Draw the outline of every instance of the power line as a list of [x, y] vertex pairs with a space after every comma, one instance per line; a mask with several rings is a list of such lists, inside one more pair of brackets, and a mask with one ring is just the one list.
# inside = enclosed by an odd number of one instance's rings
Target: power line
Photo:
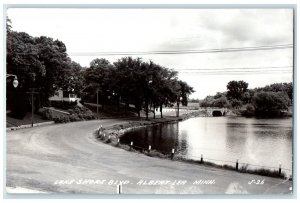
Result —
[[280, 67], [251, 67], [241, 68], [243, 67], [235, 68], [214, 68], [208, 69], [210, 68], [206, 68], [200, 69], [202, 68], [195, 69], [197, 68], [191, 69], [179, 69], [175, 70], [182, 74], [193, 74], [212, 75], [242, 75], [261, 74], [291, 74], [293, 71], [293, 66], [282, 66]]
[[179, 71], [179, 73], [188, 74], [194, 74], [211, 75], [242, 75], [259, 74], [290, 74], [293, 72], [291, 71], [283, 70], [281, 71], [252, 71], [246, 72], [242, 71], [236, 72], [202, 72], [192, 71], [194, 72], [188, 71]]
[[96, 56], [103, 55], [107, 56], [112, 55], [110, 56], [117, 55], [147, 55], [168, 54], [191, 54], [212, 53], [217, 53], [230, 52], [251, 51], [275, 50], [278, 49], [286, 49], [293, 48], [293, 44], [286, 44], [284, 45], [263, 46], [249, 47], [232, 48], [214, 49], [193, 50], [188, 50], [168, 51], [151, 51], [131, 52], [70, 52], [69, 55], [78, 56]]
[[289, 69], [294, 67], [292, 66], [282, 66], [280, 67], [246, 67], [230, 68], [190, 68], [176, 69], [179, 71], [183, 70], [190, 71], [212, 71], [227, 70], [225, 71], [230, 70], [254, 70], [271, 69]]
[[240, 70], [236, 71], [186, 71], [184, 72], [199, 73], [237, 73], [239, 72], [244, 73], [259, 72], [281, 72], [286, 71], [290, 72], [293, 70], [255, 70], [247, 71]]

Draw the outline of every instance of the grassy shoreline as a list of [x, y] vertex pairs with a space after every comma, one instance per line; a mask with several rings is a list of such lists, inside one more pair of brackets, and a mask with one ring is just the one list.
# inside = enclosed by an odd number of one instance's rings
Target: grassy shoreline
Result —
[[[171, 159], [171, 153], [165, 153], [158, 151], [154, 149], [149, 150], [135, 146], [130, 146], [126, 144], [120, 144], [119, 139], [127, 132], [135, 129], [162, 124], [171, 123], [186, 120], [190, 118], [197, 117], [206, 117], [205, 111], [195, 111], [176, 117], [167, 117], [158, 119], [138, 120], [134, 121], [130, 121], [125, 124], [119, 124], [104, 128], [101, 132], [97, 130], [94, 133], [95, 138], [103, 143], [129, 151], [137, 153], [141, 153], [147, 156], [160, 158], [165, 159]], [[279, 175], [279, 171], [274, 169], [274, 170], [262, 168], [254, 169], [249, 169], [247, 165], [240, 165], [237, 172], [244, 173], [252, 174], [285, 179], [283, 178], [288, 178], [285, 172], [281, 172]], [[185, 162], [193, 164], [201, 165], [229, 170], [236, 171], [236, 167], [230, 165], [224, 164], [217, 164], [206, 160], [204, 161], [188, 159], [175, 155], [172, 160]], [[291, 176], [289, 179], [292, 180]]]

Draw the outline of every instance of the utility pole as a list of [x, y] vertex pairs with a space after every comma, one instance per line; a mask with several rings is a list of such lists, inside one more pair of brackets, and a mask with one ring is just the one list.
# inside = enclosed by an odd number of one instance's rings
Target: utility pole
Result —
[[98, 96], [99, 88], [97, 88], [97, 117], [97, 119], [99, 114], [98, 113], [99, 113], [99, 109], [98, 104], [99, 106]]
[[31, 114], [32, 112], [31, 119], [31, 127], [33, 127], [34, 121], [34, 94], [38, 94], [38, 92], [34, 92], [35, 88], [30, 88], [31, 91], [30, 92], [26, 92], [26, 93], [31, 94], [31, 99], [32, 107], [32, 111]]

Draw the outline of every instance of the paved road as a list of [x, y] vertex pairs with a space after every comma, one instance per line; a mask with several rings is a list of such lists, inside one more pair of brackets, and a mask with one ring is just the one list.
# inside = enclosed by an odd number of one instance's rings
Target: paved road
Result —
[[[7, 157], [6, 170], [7, 186], [13, 192], [12, 188], [24, 188], [28, 191], [37, 191], [53, 193], [61, 193], [116, 194], [118, 182], [122, 180], [122, 193], [127, 194], [221, 194], [291, 194], [291, 181], [241, 173], [180, 162], [149, 157], [142, 154], [130, 152], [98, 142], [94, 139], [92, 132], [101, 124], [105, 126], [128, 121], [106, 119], [108, 120], [79, 122], [64, 124], [44, 126], [7, 132]], [[264, 185], [247, 184], [252, 180], [264, 180]], [[203, 180], [213, 180], [208, 185], [204, 184]], [[157, 181], [151, 185], [151, 180]], [[198, 180], [198, 184], [192, 184]]]

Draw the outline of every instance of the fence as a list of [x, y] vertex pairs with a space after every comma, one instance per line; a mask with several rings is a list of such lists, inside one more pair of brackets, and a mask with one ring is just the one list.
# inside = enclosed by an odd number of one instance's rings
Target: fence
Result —
[[[284, 177], [288, 175], [292, 176], [292, 170], [287, 168], [283, 168], [281, 163], [278, 167], [274, 167], [261, 165], [251, 164], [244, 162], [240, 162], [239, 159], [234, 161], [215, 159], [206, 157], [202, 154], [199, 156], [189, 156], [188, 158], [180, 155], [180, 153], [173, 148], [168, 151], [159, 150], [155, 149], [150, 145], [147, 147], [136, 146], [132, 140], [129, 144], [129, 150], [135, 150], [139, 151], [143, 153], [150, 153], [154, 150], [162, 154], [167, 158], [174, 160], [174, 159], [178, 160], [182, 160], [194, 162], [202, 164], [218, 166], [220, 167], [238, 171], [263, 175], [275, 177]], [[108, 140], [111, 140], [111, 136], [105, 136], [98, 128], [98, 135], [105, 139], [107, 137]], [[120, 137], [117, 140], [117, 145], [120, 145]]]

